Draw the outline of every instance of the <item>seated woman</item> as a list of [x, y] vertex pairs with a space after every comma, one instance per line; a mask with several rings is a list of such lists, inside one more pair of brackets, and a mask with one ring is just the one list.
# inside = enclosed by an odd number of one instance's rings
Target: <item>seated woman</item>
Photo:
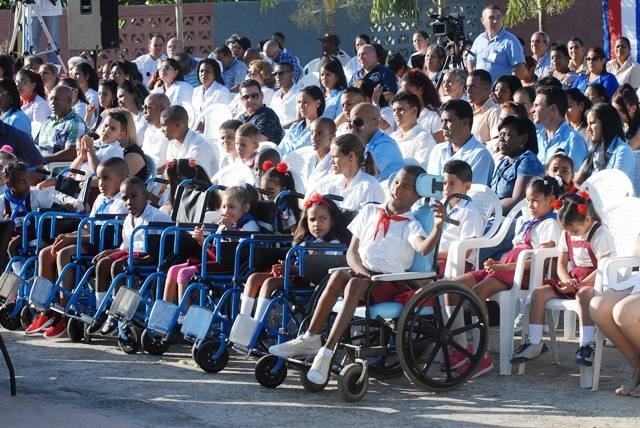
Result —
[[[109, 110], [118, 107], [117, 92], [117, 85], [115, 81], [110, 79], [104, 79], [99, 81], [98, 90], [100, 112], [94, 125], [92, 128], [93, 131], [100, 129], [101, 126]], [[89, 104], [87, 111], [87, 116], [89, 116], [94, 108], [92, 104]]]
[[16, 83], [21, 101], [21, 109], [27, 116], [31, 122], [32, 138], [36, 136], [42, 124], [48, 119], [52, 112], [46, 98], [45, 90], [40, 75], [33, 71], [26, 69], [21, 69], [16, 76]]
[[166, 58], [161, 64], [159, 68], [159, 78], [154, 87], [150, 88], [150, 93], [164, 93], [170, 99], [171, 105], [179, 105], [183, 102], [191, 103], [193, 91], [193, 87], [184, 81], [184, 79], [179, 62], [171, 58]]
[[143, 108], [144, 102], [149, 93], [145, 87], [139, 82], [126, 80], [118, 85], [117, 92], [117, 101], [119, 105], [130, 113], [134, 120], [138, 141], [143, 141], [144, 137], [144, 133], [147, 123], [144, 114]]
[[324, 113], [325, 105], [325, 100], [322, 91], [319, 87], [312, 85], [304, 88], [297, 94], [297, 107], [299, 119], [293, 123], [286, 131], [285, 135], [279, 145], [279, 151], [283, 156], [299, 148], [311, 145], [310, 124]]
[[73, 104], [72, 109], [84, 120], [87, 114], [87, 110], [89, 103], [86, 98], [83, 90], [74, 79], [70, 78], [62, 78], [57, 86], [63, 85], [71, 88], [73, 93]]
[[379, 202], [385, 200], [385, 193], [375, 176], [376, 170], [373, 158], [369, 153], [365, 153], [365, 146], [361, 139], [353, 134], [346, 134], [336, 138], [331, 144], [330, 150], [332, 175], [328, 175], [316, 183], [307, 182], [307, 193], [306, 198], [315, 193], [323, 195], [332, 194], [344, 198], [337, 203], [342, 209], [357, 210], [364, 204], [370, 202]]
[[9, 125], [31, 136], [31, 122], [29, 118], [21, 109], [19, 92], [15, 82], [9, 78], [0, 79], [0, 90], [3, 94], [0, 97], [0, 120]]
[[612, 99], [612, 105], [618, 112], [623, 123], [623, 127], [625, 135], [625, 139], [629, 145], [634, 150], [640, 149], [640, 103], [636, 91], [628, 84], [624, 84], [616, 92]]
[[418, 124], [426, 131], [431, 133], [437, 143], [444, 142], [444, 137], [442, 131], [442, 123], [440, 118], [439, 109], [441, 105], [440, 99], [435, 87], [425, 74], [417, 70], [412, 70], [404, 74], [399, 85], [402, 91], [408, 91], [417, 96], [420, 100], [422, 108], [418, 118]]
[[38, 72], [42, 79], [45, 91], [46, 97], [42, 97], [46, 99], [55, 86], [56, 87], [60, 79], [59, 74], [57, 67], [53, 64], [43, 64], [38, 68]]
[[503, 75], [498, 78], [494, 84], [492, 92], [492, 96], [495, 102], [500, 105], [509, 101], [513, 101], [513, 97], [515, 92], [522, 87], [520, 80], [516, 76], [510, 75]]
[[[627, 280], [611, 285], [600, 295], [594, 297], [590, 303], [590, 315], [596, 326], [605, 336], [611, 340], [630, 363], [633, 369], [633, 373], [630, 380], [626, 382], [615, 390], [616, 395], [640, 398], [640, 319], [637, 315], [640, 311], [640, 274], [634, 272]], [[637, 236], [635, 246], [635, 254], [640, 256], [640, 236]]]
[[621, 120], [615, 108], [609, 104], [600, 103], [595, 105], [587, 114], [588, 133], [591, 149], [576, 176], [575, 183], [580, 185], [593, 174], [604, 169], [618, 169], [627, 174], [633, 182], [635, 167], [635, 160], [633, 152], [629, 145], [624, 140], [624, 133]]
[[569, 68], [569, 61], [570, 59], [568, 50], [566, 45], [561, 44], [552, 46], [550, 50], [550, 54], [552, 69], [552, 76], [558, 79], [562, 84], [564, 90], [572, 88], [573, 84], [579, 75]]
[[95, 124], [100, 108], [98, 90], [97, 92], [99, 80], [96, 72], [92, 66], [87, 63], [80, 63], [70, 69], [70, 76], [74, 78], [84, 94], [88, 104], [86, 117], [82, 116], [87, 124], [91, 127]]
[[214, 59], [206, 58], [198, 62], [197, 69], [198, 78], [201, 85], [195, 88], [192, 95], [191, 104], [196, 114], [196, 130], [203, 133], [205, 121], [204, 114], [207, 108], [213, 104], [220, 103], [226, 104], [231, 100], [232, 96], [227, 88], [225, 87], [219, 65]]
[[322, 116], [333, 120], [337, 118], [342, 111], [341, 98], [342, 100], [342, 92], [347, 86], [347, 82], [342, 65], [339, 59], [335, 57], [328, 57], [323, 60], [320, 66], [320, 81], [321, 87], [324, 91], [325, 101], [326, 108]]
[[588, 139], [586, 117], [586, 113], [592, 106], [591, 101], [581, 92], [577, 89], [571, 88], [566, 90], [568, 101], [568, 109], [565, 116], [567, 121], [573, 129], [580, 133], [587, 142]]
[[605, 87], [608, 97], [611, 98], [617, 89], [619, 85], [615, 76], [612, 74], [606, 71], [606, 55], [604, 51], [601, 47], [591, 47], [588, 51], [586, 57], [587, 71], [579, 76], [573, 83], [573, 87], [578, 89], [584, 93], [589, 85], [594, 83], [603, 85]]

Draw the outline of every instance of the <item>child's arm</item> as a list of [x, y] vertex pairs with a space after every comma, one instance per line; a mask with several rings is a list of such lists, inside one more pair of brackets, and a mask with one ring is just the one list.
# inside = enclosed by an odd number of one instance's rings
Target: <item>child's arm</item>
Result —
[[567, 268], [569, 260], [568, 253], [566, 252], [560, 252], [558, 259], [557, 274], [560, 282], [566, 282], [572, 279]]
[[359, 239], [354, 236], [352, 239], [346, 255], [347, 262], [354, 274], [359, 276], [370, 277], [371, 273], [362, 263], [360, 256], [358, 252], [359, 246]]
[[432, 205], [434, 225], [428, 237], [419, 236], [414, 241], [414, 249], [424, 255], [430, 253], [434, 248], [441, 231], [445, 214], [445, 210], [442, 204], [440, 203]]

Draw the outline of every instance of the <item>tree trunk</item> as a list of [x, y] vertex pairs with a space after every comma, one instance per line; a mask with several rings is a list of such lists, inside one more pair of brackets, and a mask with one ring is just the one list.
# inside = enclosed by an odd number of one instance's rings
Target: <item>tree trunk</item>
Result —
[[324, 0], [325, 16], [325, 29], [328, 34], [336, 34], [336, 22], [337, 0]]
[[538, 31], [546, 31], [544, 30], [546, 22], [546, 17], [544, 13], [541, 9], [538, 9]]

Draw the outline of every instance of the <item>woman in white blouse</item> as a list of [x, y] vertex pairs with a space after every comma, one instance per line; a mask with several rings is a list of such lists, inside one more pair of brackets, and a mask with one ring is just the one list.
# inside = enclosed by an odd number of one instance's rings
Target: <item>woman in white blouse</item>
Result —
[[442, 123], [440, 119], [439, 109], [441, 104], [439, 96], [432, 82], [422, 71], [412, 70], [403, 75], [401, 82], [401, 91], [407, 91], [412, 93], [417, 96], [420, 100], [422, 108], [418, 118], [418, 123], [425, 131], [430, 132], [437, 143], [444, 142], [444, 137], [442, 131]]
[[164, 93], [169, 99], [172, 105], [179, 105], [183, 102], [191, 103], [193, 90], [192, 86], [185, 82], [181, 71], [179, 62], [176, 59], [168, 58], [163, 60], [159, 68], [159, 86], [156, 87], [150, 92], [155, 93]]
[[21, 110], [28, 116], [31, 121], [32, 129], [32, 137], [35, 137], [43, 123], [47, 120], [52, 113], [46, 98], [43, 82], [39, 74], [29, 69], [21, 69], [16, 76], [16, 82], [22, 103]]
[[144, 133], [147, 123], [144, 117], [143, 106], [145, 100], [149, 93], [148, 92], [142, 83], [126, 80], [118, 85], [117, 96], [118, 105], [128, 111], [133, 118], [137, 134], [137, 141], [143, 141]]
[[84, 93], [86, 101], [90, 107], [88, 107], [87, 117], [82, 116], [90, 127], [94, 125], [100, 110], [99, 96], [97, 91], [99, 82], [95, 70], [87, 63], [80, 63], [70, 69], [70, 75], [77, 83]]
[[197, 68], [198, 78], [201, 84], [193, 90], [191, 103], [197, 117], [197, 128], [198, 132], [203, 132], [204, 128], [204, 114], [207, 108], [212, 105], [218, 103], [228, 104], [232, 97], [229, 91], [224, 85], [224, 83], [220, 68], [216, 60], [209, 58], [205, 58], [198, 63]]
[[314, 193], [325, 195], [330, 194], [340, 196], [344, 199], [337, 203], [340, 207], [350, 210], [357, 210], [366, 203], [373, 202], [381, 203], [385, 201], [385, 194], [382, 187], [373, 175], [377, 172], [372, 156], [365, 152], [365, 145], [359, 137], [353, 134], [346, 134], [336, 138], [331, 144], [330, 153], [332, 157], [331, 162], [331, 169], [334, 174], [322, 179], [315, 185], [307, 180], [307, 198]]

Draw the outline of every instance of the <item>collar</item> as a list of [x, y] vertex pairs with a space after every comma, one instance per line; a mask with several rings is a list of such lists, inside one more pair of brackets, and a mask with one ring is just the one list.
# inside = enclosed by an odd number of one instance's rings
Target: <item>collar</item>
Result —
[[474, 115], [486, 112], [490, 109], [497, 107], [497, 104], [489, 97], [482, 106], [478, 108], [473, 105], [472, 106]]
[[483, 34], [485, 37], [487, 41], [491, 42], [496, 40], [502, 36], [503, 36], [506, 30], [505, 31], [504, 25], [493, 38], [489, 37], [489, 36], [486, 31]]
[[251, 221], [254, 221], [254, 217], [248, 212], [247, 212], [240, 217], [237, 222], [232, 225], [232, 228], [237, 231], [242, 229], [243, 226]]
[[416, 122], [412, 128], [405, 132], [404, 132], [399, 126], [397, 131], [400, 138], [411, 138], [417, 135], [422, 129], [417, 122]]
[[467, 139], [463, 145], [459, 147], [459, 149], [455, 152], [453, 152], [453, 145], [451, 142], [447, 142], [449, 151], [451, 156], [455, 153], [457, 153], [463, 150], [473, 148], [472, 146], [475, 146], [476, 142], [475, 138], [474, 138], [473, 134], [470, 134], [469, 138]]
[[612, 141], [608, 148], [607, 147], [607, 152], [608, 154], [612, 154], [620, 145], [620, 144], [624, 144], [624, 142], [620, 137], [616, 136]]

